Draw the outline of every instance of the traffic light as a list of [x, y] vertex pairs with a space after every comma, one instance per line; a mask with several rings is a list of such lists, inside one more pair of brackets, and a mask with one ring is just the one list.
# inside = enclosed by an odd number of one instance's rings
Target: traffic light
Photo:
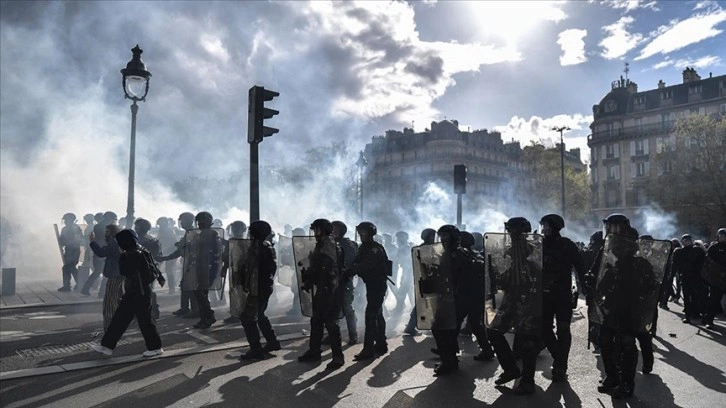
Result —
[[466, 165], [461, 164], [454, 166], [454, 192], [458, 194], [462, 194], [466, 193], [467, 169]]
[[278, 128], [273, 128], [264, 126], [264, 120], [271, 118], [279, 113], [277, 110], [269, 109], [264, 106], [264, 102], [270, 101], [279, 95], [279, 93], [271, 90], [267, 90], [263, 87], [259, 86], [254, 86], [249, 89], [248, 116], [248, 142], [251, 144], [262, 142], [263, 138], [279, 132]]

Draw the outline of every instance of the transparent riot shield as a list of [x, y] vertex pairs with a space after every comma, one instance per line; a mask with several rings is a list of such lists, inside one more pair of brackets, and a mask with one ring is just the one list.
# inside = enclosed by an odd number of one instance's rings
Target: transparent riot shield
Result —
[[182, 290], [218, 290], [222, 287], [221, 270], [223, 262], [222, 258], [224, 251], [224, 230], [221, 228], [211, 228], [207, 229], [193, 229], [186, 232], [184, 240], [184, 248]]
[[702, 270], [701, 274], [704, 280], [712, 287], [720, 288], [722, 290], [726, 291], [726, 267], [715, 262], [710, 258], [706, 257]]
[[279, 236], [277, 247], [278, 252], [277, 253], [278, 268], [276, 276], [279, 283], [285, 287], [292, 288], [294, 282], [295, 266], [292, 247], [292, 239], [285, 236]]
[[58, 245], [63, 265], [78, 265], [80, 261], [86, 263], [87, 253], [90, 258], [90, 250], [89, 243], [86, 232], [87, 224], [74, 224], [70, 226], [63, 226], [60, 230], [58, 224], [53, 224]]
[[310, 256], [314, 250], [316, 245], [316, 241], [314, 236], [292, 236], [292, 244], [296, 274], [296, 278], [298, 285], [299, 297], [302, 314], [307, 317], [313, 317], [313, 308], [312, 304], [313, 296], [313, 290], [302, 290], [305, 285], [305, 279], [307, 271], [310, 266]]
[[507, 233], [485, 233], [484, 238], [485, 272], [485, 292], [484, 314], [486, 327], [498, 331], [537, 335], [541, 334], [542, 288], [542, 236], [537, 234], [523, 234], [514, 239]]
[[588, 315], [591, 321], [614, 329], [637, 333], [650, 331], [652, 325], [660, 292], [660, 285], [664, 277], [671, 245], [670, 241], [658, 240], [632, 240], [623, 235], [610, 234], [606, 237], [595, 290], [594, 303], [588, 310]]
[[251, 320], [256, 320], [257, 316], [257, 298], [259, 294], [259, 265], [256, 247], [252, 245], [253, 241], [249, 239], [231, 239], [228, 241], [229, 249], [229, 283], [230, 315]]
[[456, 315], [453, 280], [451, 268], [444, 254], [444, 246], [440, 243], [416, 246], [411, 249], [415, 296], [415, 305], [418, 319], [417, 328], [422, 330], [441, 329], [456, 329]]

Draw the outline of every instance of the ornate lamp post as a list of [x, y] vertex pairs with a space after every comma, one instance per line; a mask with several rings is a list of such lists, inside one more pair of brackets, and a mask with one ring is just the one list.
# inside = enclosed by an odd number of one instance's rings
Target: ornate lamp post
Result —
[[559, 127], [552, 127], [551, 130], [556, 131], [560, 133], [560, 145], [561, 167], [561, 215], [564, 219], [565, 215], [565, 188], [564, 165], [564, 151], [563, 132], [565, 131], [572, 130], [566, 126], [561, 126]]
[[141, 58], [143, 51], [137, 44], [132, 50], [133, 56], [126, 66], [121, 72], [123, 79], [123, 89], [125, 94], [125, 98], [133, 101], [131, 108], [132, 117], [130, 147], [129, 176], [128, 196], [125, 228], [131, 228], [134, 220], [134, 192], [135, 168], [136, 117], [138, 109], [137, 101], [145, 101], [149, 86], [149, 81], [151, 74], [147, 69]]

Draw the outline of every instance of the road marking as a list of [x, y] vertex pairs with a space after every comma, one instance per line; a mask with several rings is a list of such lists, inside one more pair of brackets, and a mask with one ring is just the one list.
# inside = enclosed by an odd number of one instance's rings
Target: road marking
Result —
[[[57, 355], [91, 351], [90, 344], [96, 344], [96, 342], [86, 342], [70, 345], [59, 345], [43, 346], [35, 348], [21, 349], [16, 350], [16, 353], [23, 358], [42, 357]], [[130, 344], [129, 340], [119, 340], [118, 345]]]
[[215, 344], [219, 342], [215, 339], [211, 337], [195, 331], [191, 330], [190, 330], [185, 333], [192, 337], [193, 337], [205, 343], [210, 344]]

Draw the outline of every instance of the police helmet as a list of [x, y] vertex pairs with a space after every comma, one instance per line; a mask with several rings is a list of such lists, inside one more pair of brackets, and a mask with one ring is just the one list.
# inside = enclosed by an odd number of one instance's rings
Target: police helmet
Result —
[[108, 211], [103, 214], [104, 221], [105, 220], [109, 221], [112, 220], [118, 220], [118, 218], [117, 214], [111, 211]]
[[436, 232], [434, 229], [430, 228], [425, 228], [421, 233], [421, 239], [425, 242], [432, 242], [435, 240]]
[[460, 232], [458, 228], [456, 226], [447, 224], [439, 228], [438, 232], [437, 230], [437, 234], [440, 237], [447, 234], [452, 238], [458, 241], [460, 236]]
[[159, 217], [156, 222], [156, 226], [165, 228], [168, 227], [168, 221], [167, 217]]
[[395, 235], [397, 240], [399, 241], [406, 242], [409, 240], [409, 234], [403, 231], [397, 231]]
[[365, 230], [368, 231], [371, 236], [375, 236], [377, 233], [377, 228], [372, 222], [364, 221], [359, 224], [356, 228], [357, 231]]
[[548, 214], [543, 216], [540, 221], [540, 225], [544, 225], [546, 222], [554, 231], [559, 231], [565, 227], [565, 223], [563, 218], [557, 214]]
[[630, 221], [628, 217], [623, 214], [619, 213], [613, 213], [609, 215], [604, 219], [603, 218], [603, 223], [608, 224], [619, 224], [630, 225]]
[[505, 230], [511, 234], [519, 234], [530, 233], [532, 230], [530, 222], [526, 218], [522, 217], [514, 217], [506, 221], [504, 225], [505, 226]]
[[215, 218], [213, 221], [212, 225], [215, 227], [221, 228], [223, 227], [223, 223], [221, 219]]
[[332, 233], [332, 223], [327, 219], [321, 218], [313, 221], [313, 222], [310, 226], [310, 227], [313, 231], [317, 228], [321, 228], [322, 229], [324, 234], [328, 235]]
[[195, 216], [190, 212], [184, 212], [179, 215], [179, 221], [183, 224], [191, 224], [194, 222]]
[[718, 237], [718, 236], [722, 235], [726, 236], [726, 228], [720, 228], [717, 232], [716, 236]]
[[347, 232], [347, 226], [344, 222], [337, 220], [332, 222], [332, 226], [337, 229], [341, 236], [345, 236]]
[[87, 213], [89, 214], [85, 214], [83, 218], [86, 223], [91, 224], [95, 221], [94, 214], [93, 214]]
[[475, 238], [473, 234], [467, 231], [461, 231], [460, 234], [460, 242], [462, 247], [466, 248], [470, 248], [475, 245]]
[[689, 234], [683, 234], [681, 238], [681, 241], [688, 239], [689, 240], [693, 240], [692, 236]]
[[644, 234], [640, 236], [639, 239], [644, 240], [646, 240], [653, 241], [654, 239], [651, 235], [647, 234]]
[[67, 213], [63, 215], [62, 219], [65, 221], [65, 220], [69, 220], [72, 222], [76, 221], [76, 215], [72, 213]]
[[213, 217], [211, 213], [205, 211], [201, 211], [203, 212], [199, 212], [195, 217], [195, 221], [196, 220], [198, 224], [206, 223], [206, 225], [212, 225], [213, 221]]
[[293, 236], [305, 236], [307, 235], [304, 229], [302, 228], [295, 228], [292, 232]]
[[259, 220], [252, 222], [249, 226], [249, 234], [254, 238], [259, 240], [263, 240], [267, 238], [272, 232], [270, 224], [265, 221]]
[[148, 231], [152, 228], [151, 223], [147, 220], [143, 218], [139, 218], [135, 220], [134, 224], [136, 228], [136, 229], [140, 229]]

